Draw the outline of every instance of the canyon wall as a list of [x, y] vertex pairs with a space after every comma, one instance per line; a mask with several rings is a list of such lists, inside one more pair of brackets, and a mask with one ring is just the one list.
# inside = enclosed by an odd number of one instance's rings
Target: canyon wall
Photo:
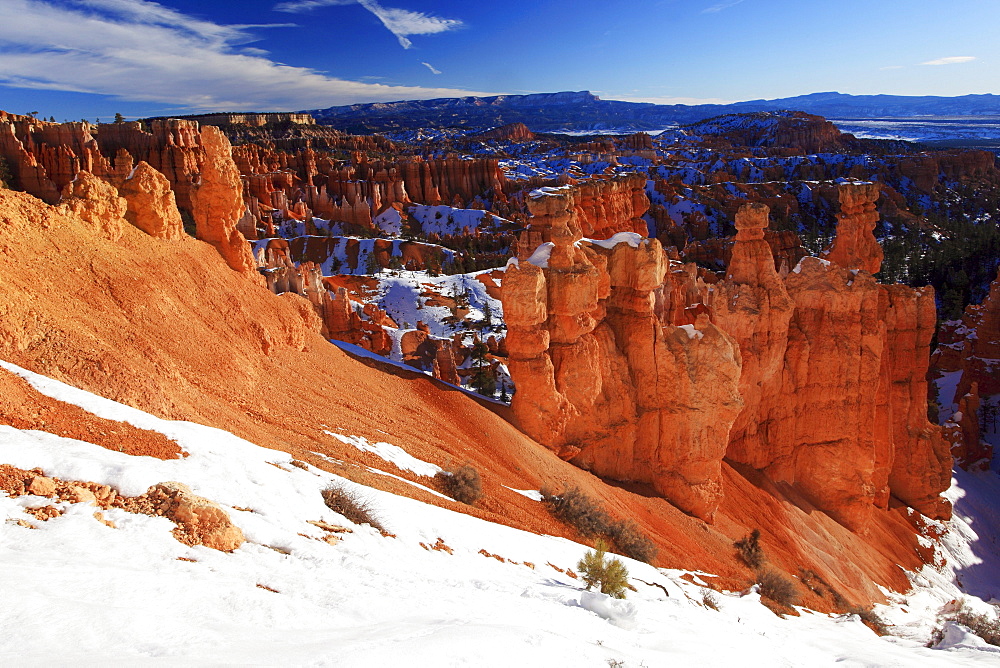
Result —
[[572, 462], [615, 480], [646, 482], [684, 511], [710, 521], [722, 493], [717, 476], [722, 458], [763, 471], [772, 481], [790, 484], [806, 501], [855, 531], [868, 527], [874, 508], [888, 508], [891, 497], [932, 517], [948, 517], [951, 508], [939, 495], [950, 483], [950, 454], [940, 428], [928, 423], [926, 373], [935, 320], [933, 290], [879, 285], [871, 274], [878, 271], [882, 253], [871, 233], [879, 190], [874, 184], [841, 185], [838, 237], [823, 259], [806, 257], [791, 271], [778, 272], [764, 232], [769, 220], [766, 205], [747, 204], [736, 217], [737, 233], [726, 278], [709, 286], [694, 269], [672, 268], [658, 241], [622, 233], [605, 242], [581, 242], [578, 187], [544, 189], [529, 201], [532, 218], [503, 284], [511, 375], [518, 388], [511, 407], [525, 431]]

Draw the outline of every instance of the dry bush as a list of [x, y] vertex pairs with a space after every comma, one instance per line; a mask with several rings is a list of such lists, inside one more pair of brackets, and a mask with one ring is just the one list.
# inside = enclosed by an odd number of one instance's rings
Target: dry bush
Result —
[[799, 597], [793, 582], [773, 569], [757, 571], [757, 580], [761, 596], [765, 597], [778, 604], [790, 607], [798, 603]]
[[557, 518], [573, 527], [584, 537], [603, 536], [611, 540], [620, 552], [636, 560], [652, 563], [658, 551], [652, 541], [641, 532], [633, 521], [614, 520], [597, 502], [574, 486], [559, 495], [543, 490], [543, 500]]
[[864, 624], [874, 631], [877, 635], [882, 636], [890, 635], [889, 627], [884, 620], [871, 609], [866, 609], [856, 606], [851, 606], [846, 613], [858, 616]]
[[715, 592], [709, 589], [703, 589], [702, 594], [702, 604], [706, 607], [716, 611], [719, 611], [719, 600]]
[[596, 586], [601, 592], [614, 598], [625, 599], [625, 589], [629, 588], [627, 568], [618, 558], [606, 558], [606, 551], [607, 547], [603, 540], [598, 539], [594, 550], [588, 551], [578, 563], [577, 567], [588, 590]]
[[478, 472], [472, 465], [467, 464], [455, 470], [441, 471], [435, 475], [435, 479], [444, 493], [458, 501], [472, 506], [482, 495], [482, 483]]
[[375, 514], [368, 501], [356, 492], [331, 483], [320, 492], [327, 507], [343, 516], [351, 522], [359, 525], [368, 524], [383, 534], [388, 533]]
[[609, 515], [591, 498], [577, 488], [573, 487], [558, 495], [543, 490], [543, 500], [557, 518], [573, 527], [583, 536], [588, 538], [598, 535], [607, 535], [610, 530], [612, 521]]
[[611, 526], [608, 534], [620, 551], [631, 558], [651, 564], [659, 551], [651, 540], [642, 533], [633, 521], [616, 521]]
[[757, 570], [763, 566], [766, 560], [762, 548], [759, 543], [760, 533], [759, 529], [754, 529], [750, 534], [739, 540], [734, 542], [734, 546], [742, 560], [752, 569]]
[[959, 611], [955, 614], [954, 621], [968, 628], [976, 635], [989, 644], [996, 646], [1000, 646], [1000, 622], [986, 614], [974, 613], [964, 602]]

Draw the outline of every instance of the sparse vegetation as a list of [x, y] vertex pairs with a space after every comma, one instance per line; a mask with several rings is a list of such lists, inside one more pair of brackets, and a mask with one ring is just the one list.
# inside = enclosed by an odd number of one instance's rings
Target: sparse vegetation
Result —
[[610, 539], [620, 551], [631, 558], [650, 563], [656, 558], [657, 548], [638, 528], [634, 522], [614, 519], [595, 501], [577, 488], [573, 487], [558, 495], [548, 490], [543, 490], [543, 500], [556, 518], [573, 527], [584, 537], [602, 536]]
[[707, 589], [702, 590], [702, 604], [706, 607], [718, 611], [719, 609], [719, 599], [713, 590]]
[[482, 483], [478, 471], [470, 465], [466, 464], [454, 470], [437, 472], [435, 479], [443, 492], [456, 500], [471, 506], [482, 496]]
[[617, 558], [606, 556], [607, 544], [601, 539], [597, 539], [594, 550], [587, 552], [577, 565], [577, 569], [581, 574], [587, 590], [597, 587], [600, 592], [619, 599], [625, 598], [625, 590], [628, 586], [628, 571], [624, 564]]
[[322, 490], [323, 499], [327, 507], [343, 516], [354, 524], [368, 524], [383, 534], [388, 533], [370, 505], [368, 501], [355, 492], [332, 483]]
[[871, 609], [865, 609], [857, 606], [853, 606], [848, 608], [847, 614], [857, 615], [865, 625], [872, 629], [878, 636], [885, 636], [890, 634], [889, 627], [884, 620]]
[[754, 529], [750, 534], [739, 540], [734, 543], [738, 553], [742, 560], [751, 568], [755, 570], [761, 569], [766, 561], [762, 548], [759, 543], [760, 535], [759, 529]]
[[957, 611], [942, 617], [938, 626], [932, 634], [927, 646], [932, 647], [938, 644], [943, 640], [944, 632], [944, 621], [952, 621], [965, 627], [988, 644], [1000, 647], [1000, 620], [987, 614], [974, 612], [964, 600]]
[[794, 583], [775, 570], [768, 569], [757, 571], [757, 581], [761, 595], [778, 604], [789, 607], [796, 604], [799, 599]]

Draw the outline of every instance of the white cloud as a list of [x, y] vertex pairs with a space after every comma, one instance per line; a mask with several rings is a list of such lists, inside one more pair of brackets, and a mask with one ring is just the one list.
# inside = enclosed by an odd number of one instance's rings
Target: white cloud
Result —
[[77, 0], [68, 6], [44, 0], [0, 0], [0, 84], [25, 88], [70, 91], [110, 95], [125, 100], [166, 103], [193, 110], [293, 110], [363, 102], [490, 94], [463, 90], [388, 85], [342, 80], [308, 68], [290, 66], [272, 61], [258, 52], [239, 47], [255, 38], [242, 27], [217, 24], [188, 16], [148, 0]]
[[702, 10], [702, 14], [713, 13], [717, 13], [741, 3], [744, 0], [728, 0], [714, 5]]
[[413, 43], [407, 38], [412, 35], [424, 35], [441, 33], [463, 26], [462, 20], [441, 18], [420, 12], [383, 6], [376, 0], [289, 0], [273, 6], [276, 11], [299, 13], [327, 6], [340, 6], [354, 4], [359, 4], [379, 19], [385, 28], [395, 35], [403, 49], [410, 49]]
[[438, 75], [442, 74], [442, 72], [429, 63], [427, 62], [423, 62], [420, 64], [422, 64], [428, 68], [433, 74]]
[[946, 57], [928, 61], [921, 63], [923, 65], [945, 65], [965, 63], [976, 60], [976, 57], [970, 56], [956, 56], [952, 57]]

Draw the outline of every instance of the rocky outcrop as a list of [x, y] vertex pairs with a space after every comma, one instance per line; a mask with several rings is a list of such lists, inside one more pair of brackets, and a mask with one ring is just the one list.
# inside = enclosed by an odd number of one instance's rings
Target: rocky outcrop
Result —
[[174, 194], [166, 177], [145, 162], [139, 162], [118, 188], [119, 192], [127, 201], [126, 219], [133, 225], [151, 236], [168, 240], [176, 240], [185, 237], [182, 220], [176, 202]]
[[165, 482], [152, 486], [142, 497], [153, 507], [155, 514], [164, 516], [173, 521], [178, 525], [173, 532], [177, 539], [188, 545], [203, 545], [209, 548], [229, 552], [241, 546], [245, 541], [243, 532], [233, 524], [226, 511], [215, 502], [194, 494], [187, 485], [177, 482]]
[[60, 203], [64, 209], [77, 215], [102, 236], [112, 241], [119, 240], [127, 226], [125, 217], [128, 209], [127, 202], [112, 185], [87, 172], [80, 172], [74, 181], [68, 184], [63, 191]]
[[[769, 249], [760, 237], [767, 209], [749, 204], [737, 218], [738, 233], [727, 279], [719, 285], [715, 305], [717, 322], [739, 338], [744, 363], [741, 389], [746, 407], [734, 426], [727, 457], [763, 471], [774, 480], [792, 484], [814, 504], [853, 530], [867, 527], [873, 507], [887, 508], [890, 495], [931, 517], [947, 517], [951, 509], [938, 495], [950, 484], [950, 458], [939, 428], [928, 423], [926, 412], [928, 353], [935, 322], [933, 290], [879, 285], [869, 272], [878, 272], [882, 254], [870, 233], [878, 214], [873, 213], [878, 190], [867, 185], [840, 187], [844, 204], [831, 261], [805, 257], [784, 279], [774, 272]], [[844, 244], [840, 232], [854, 244]]]
[[628, 232], [604, 243], [583, 243], [576, 187], [542, 190], [529, 201], [533, 224], [521, 237], [519, 261], [508, 266], [502, 292], [507, 326], [508, 369], [518, 388], [511, 407], [525, 431], [563, 457], [602, 476], [648, 483], [682, 509], [710, 521], [721, 498], [721, 464], [731, 423], [741, 406], [737, 387], [740, 365], [737, 343], [703, 315], [692, 325], [681, 327], [660, 321], [654, 313], [653, 291], [662, 284], [669, 263], [659, 243]]
[[505, 125], [473, 135], [474, 138], [485, 141], [501, 141], [524, 142], [535, 140], [535, 135], [531, 132], [527, 125], [518, 122]]
[[940, 429], [926, 420], [927, 360], [934, 323], [933, 290], [879, 285], [869, 272], [878, 272], [882, 254], [871, 234], [878, 189], [867, 184], [842, 187], [840, 229], [853, 246], [835, 240], [830, 260], [806, 257], [791, 271], [777, 271], [766, 233], [769, 209], [761, 204], [745, 205], [736, 216], [737, 231], [726, 278], [711, 286], [693, 266], [671, 268], [658, 242], [623, 233], [606, 242], [581, 242], [576, 185], [542, 190], [528, 203], [534, 217], [519, 243], [519, 262], [510, 265], [503, 280], [503, 299], [508, 331], [509, 369], [518, 389], [511, 407], [525, 431], [572, 462], [609, 478], [646, 482], [685, 511], [709, 520], [721, 493], [715, 475], [722, 458], [763, 471], [773, 481], [791, 485], [807, 502], [853, 530], [865, 530], [876, 508], [888, 508], [890, 496], [934, 518], [948, 517], [951, 507], [938, 495], [949, 485], [950, 459]]
[[575, 197], [577, 219], [584, 237], [595, 239], [607, 239], [619, 232], [631, 232], [639, 234], [643, 237], [647, 236], [648, 227], [642, 217], [649, 208], [649, 200], [645, 193], [646, 178], [642, 176], [629, 175], [610, 179], [594, 179], [583, 182], [576, 187]]
[[207, 126], [202, 131], [201, 136], [204, 158], [198, 185], [192, 192], [193, 213], [197, 229], [197, 237], [215, 247], [231, 268], [261, 284], [265, 283], [257, 272], [257, 267], [247, 240], [236, 228], [245, 213], [240, 175], [232, 158], [230, 143], [223, 133], [213, 126]]
[[769, 448], [763, 443], [772, 420], [768, 398], [781, 394], [784, 353], [787, 347], [789, 326], [794, 306], [782, 279], [775, 270], [771, 249], [764, 237], [768, 222], [768, 207], [761, 204], [747, 204], [736, 215], [737, 234], [726, 278], [718, 287], [715, 309], [715, 322], [738, 341], [743, 362], [739, 388], [745, 404], [731, 429], [727, 454], [733, 459], [762, 469], [770, 462]]
[[879, 186], [876, 182], [863, 184], [842, 184], [839, 189], [841, 211], [838, 215], [837, 234], [832, 245], [822, 253], [825, 258], [845, 268], [863, 270], [871, 274], [878, 273], [884, 253], [872, 233], [879, 217], [875, 204], [879, 197]]

